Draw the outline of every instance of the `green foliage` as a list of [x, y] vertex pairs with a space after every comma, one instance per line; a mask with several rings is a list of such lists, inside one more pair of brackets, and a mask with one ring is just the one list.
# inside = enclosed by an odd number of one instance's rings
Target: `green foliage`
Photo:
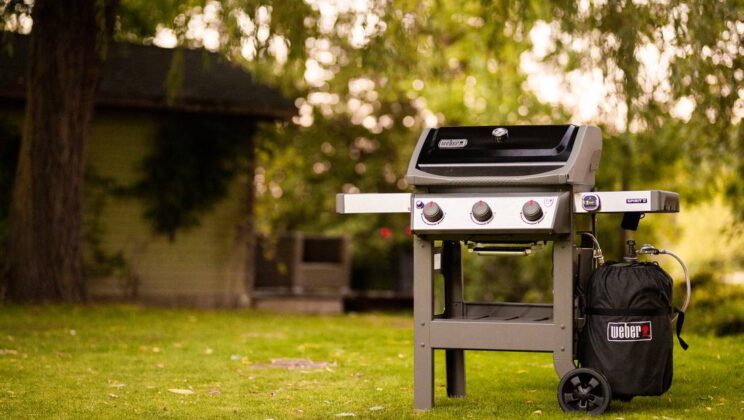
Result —
[[255, 128], [250, 120], [222, 117], [182, 115], [167, 117], [162, 123], [150, 154], [143, 159], [142, 166], [143, 177], [138, 183], [125, 191], [145, 201], [145, 218], [151, 222], [156, 233], [165, 234], [173, 241], [178, 230], [198, 226], [200, 216], [211, 209], [227, 194], [228, 186], [235, 175], [246, 168], [246, 162], [252, 158], [252, 136]]
[[[391, 271], [396, 273], [395, 249], [410, 247], [410, 236], [406, 232], [410, 220], [404, 215], [370, 215], [340, 218], [334, 212], [335, 194], [342, 192], [397, 192], [410, 190], [403, 178], [415, 142], [425, 125], [486, 124], [498, 123], [511, 124], [565, 120], [566, 114], [539, 103], [533, 95], [523, 89], [524, 75], [519, 72], [519, 53], [529, 46], [527, 34], [530, 24], [540, 17], [547, 18], [550, 11], [539, 2], [489, 4], [477, 1], [455, 2], [400, 2], [373, 8], [385, 25], [386, 30], [374, 33], [362, 48], [354, 46], [342, 31], [341, 22], [354, 22], [354, 13], [341, 14], [336, 29], [320, 35], [337, 57], [327, 67], [334, 76], [320, 85], [298, 83], [305, 92], [298, 104], [300, 109], [299, 123], [281, 127], [270, 125], [260, 131], [257, 185], [257, 220], [259, 230], [266, 233], [294, 229], [316, 232], [352, 234], [354, 238], [356, 273], [365, 272], [369, 277], [377, 267], [377, 279], [368, 278], [368, 284], [389, 284]], [[389, 229], [391, 234], [385, 238], [379, 235], [380, 229]]]
[[[564, 123], [571, 118], [568, 110], [540, 103], [525, 87], [525, 75], [520, 67], [522, 54], [531, 48], [529, 32], [538, 21], [555, 22], [559, 30], [545, 62], [562, 71], [599, 69], [618, 106], [613, 112], [625, 115], [625, 128], [610, 124], [614, 116], [602, 116], [595, 122], [604, 129], [605, 151], [597, 185], [601, 189], [662, 188], [681, 192], [686, 202], [707, 198], [724, 188], [731, 192], [731, 202], [740, 208], [742, 159], [740, 125], [733, 122], [737, 86], [741, 80], [741, 52], [730, 53], [730, 45], [739, 38], [736, 2], [679, 1], [668, 4], [627, 2], [588, 3], [588, 9], [574, 1], [518, 2], [397, 1], [385, 4], [374, 2], [370, 10], [384, 25], [369, 23], [369, 39], [362, 45], [352, 43], [348, 29], [360, 16], [353, 10], [338, 10], [332, 29], [322, 29], [323, 12], [307, 5], [292, 11], [267, 2], [272, 12], [270, 31], [291, 40], [288, 62], [279, 67], [264, 42], [253, 60], [238, 59], [264, 79], [281, 85], [288, 94], [300, 94], [298, 120], [287, 126], [266, 125], [260, 132], [257, 178], [257, 218], [259, 231], [266, 233], [295, 229], [317, 232], [353, 234], [356, 262], [369, 268], [391, 258], [384, 255], [408, 243], [407, 218], [394, 215], [375, 215], [338, 218], [333, 212], [336, 192], [389, 192], [409, 190], [402, 179], [414, 143], [424, 125]], [[642, 66], [640, 50], [650, 44], [664, 53], [677, 48], [681, 53], [672, 54], [667, 88], [663, 79], [650, 84]], [[527, 259], [498, 261], [483, 258], [472, 265], [480, 270], [507, 273], [525, 285], [543, 273], [532, 273]], [[308, 60], [318, 48], [332, 52], [333, 58], [321, 67], [333, 76], [316, 84], [302, 76]], [[608, 256], [618, 258], [622, 255], [617, 218], [607, 217], [600, 222], [600, 235]], [[648, 243], [659, 237], [674, 237], [677, 226], [645, 222], [639, 235]], [[697, 106], [689, 122], [669, 116], [675, 102], [688, 97]], [[524, 293], [539, 297], [549, 291], [544, 284]], [[259, 4], [243, 3], [249, 16], [257, 17]], [[489, 296], [497, 293], [478, 282], [474, 288]], [[495, 289], [507, 290], [516, 283], [496, 283]], [[390, 228], [393, 235], [382, 239], [378, 231]], [[258, 35], [258, 24], [252, 34], [240, 34], [239, 39]], [[235, 57], [231, 40], [224, 50]], [[576, 51], [576, 40], [589, 46]], [[380, 279], [390, 275], [380, 270]]]
[[85, 176], [84, 199], [85, 208], [83, 224], [84, 228], [84, 236], [83, 261], [84, 275], [87, 282], [96, 281], [96, 279], [111, 277], [118, 279], [125, 290], [133, 291], [137, 286], [137, 280], [122, 250], [109, 250], [106, 246], [104, 224], [102, 218], [103, 212], [111, 197], [116, 194], [119, 187], [114, 180], [96, 174], [92, 167], [88, 167]]
[[139, 40], [153, 35], [160, 24], [173, 21], [177, 16], [193, 8], [202, 6], [207, 2], [203, 0], [121, 0], [120, 7], [118, 13], [119, 22], [116, 34], [117, 38], [128, 40]]
[[[722, 281], [717, 271], [704, 271], [691, 278], [693, 297], [686, 319], [686, 325], [694, 332], [708, 334], [714, 334], [719, 336], [744, 334], [744, 287], [740, 284], [729, 284]], [[685, 292], [681, 283], [675, 291], [676, 296], [683, 296]]]
[[384, 227], [370, 237], [364, 238], [358, 246], [360, 250], [354, 256], [351, 288], [355, 290], [385, 290], [411, 294], [413, 280], [411, 275], [412, 263], [412, 246], [410, 241], [396, 237], [403, 233], [397, 233], [388, 227]]
[[[521, 59], [532, 48], [530, 32], [537, 24], [549, 24], [554, 30], [543, 64], [563, 77], [575, 70], [599, 71], [612, 106], [590, 122], [603, 128], [604, 152], [597, 185], [600, 190], [658, 188], [681, 192], [685, 205], [725, 193], [740, 221], [744, 220], [744, 154], [741, 127], [742, 40], [742, 6], [739, 0], [705, 0], [580, 2], [571, 0], [536, 1], [370, 0], [367, 10], [339, 6], [334, 12], [316, 2], [273, 0], [173, 1], [122, 0], [116, 38], [149, 43], [159, 29], [170, 28], [180, 46], [199, 47], [204, 43], [190, 28], [202, 26], [219, 33], [220, 51], [264, 81], [280, 87], [289, 97], [296, 97], [299, 114], [291, 124], [265, 124], [259, 129], [255, 181], [257, 195], [256, 214], [258, 232], [270, 235], [291, 229], [353, 235], [356, 261], [371, 268], [393, 250], [409, 244], [406, 217], [398, 215], [339, 217], [333, 212], [336, 192], [381, 192], [410, 191], [403, 178], [410, 153], [423, 126], [435, 125], [566, 123], [573, 114], [562, 106], [541, 103], [527, 87]], [[165, 171], [179, 171], [176, 158], [139, 188], [150, 203], [148, 213], [159, 231], [172, 235], [179, 226], [193, 226], [212, 199], [208, 193], [202, 210], [188, 191], [160, 196], [168, 181]], [[520, 280], [496, 286], [508, 296], [516, 289], [533, 296], [546, 295], [545, 284], [531, 291], [512, 286], [543, 275], [532, 271], [528, 259], [495, 263], [487, 259], [475, 262], [472, 267], [494, 273], [499, 269]], [[600, 238], [609, 258], [621, 257], [619, 220], [608, 216], [600, 221]], [[660, 237], [675, 238], [681, 228], [670, 223], [645, 221], [638, 235], [646, 243]], [[657, 50], [663, 78], [655, 78], [645, 72], [644, 50]], [[688, 119], [673, 116], [674, 107], [682, 99], [696, 106]], [[280, 58], [271, 43], [280, 43], [287, 48], [286, 57]], [[216, 175], [216, 190], [227, 175]], [[323, 77], [305, 77], [313, 69]], [[392, 235], [378, 235], [382, 228], [390, 229]], [[178, 70], [175, 65], [172, 81], [177, 82]], [[23, 2], [4, 2], [17, 7]], [[364, 36], [353, 31], [360, 26]], [[241, 54], [250, 46], [252, 54]]]
[[534, 254], [526, 257], [504, 256], [479, 256], [475, 254], [466, 253], [463, 259], [464, 269], [466, 300], [478, 301], [552, 303], [552, 245], [548, 245]]
[[[20, 20], [30, 18], [32, 5], [32, 0], [0, 0], [0, 31], [5, 32], [16, 32], [20, 30]], [[0, 38], [0, 40], [4, 40], [4, 33]]]
[[[744, 154], [740, 120], [735, 115], [738, 106], [741, 113], [741, 83], [743, 79], [744, 57], [741, 26], [742, 7], [739, 1], [713, 0], [679, 0], [671, 2], [587, 2], [584, 11], [558, 14], [556, 21], [565, 35], [556, 39], [555, 51], [548, 58], [566, 71], [578, 68], [586, 70], [601, 69], [605, 84], [615, 90], [615, 95], [627, 114], [625, 129], [620, 130], [610, 125], [604, 125], [605, 143], [602, 170], [604, 185], [623, 185], [635, 188], [642, 188], [660, 181], [683, 193], [687, 200], [707, 199], [724, 189], [730, 192], [731, 205], [738, 213], [740, 221], [744, 220], [744, 194], [734, 194], [744, 188], [742, 156]], [[643, 48], [658, 49], [661, 72], [668, 65], [668, 74], [658, 80], [643, 71]], [[679, 99], [691, 100], [696, 106], [688, 121], [672, 117], [672, 109]], [[572, 45], [577, 40], [586, 42], [589, 47], [577, 53]], [[558, 63], [565, 57], [570, 57], [564, 65]]]

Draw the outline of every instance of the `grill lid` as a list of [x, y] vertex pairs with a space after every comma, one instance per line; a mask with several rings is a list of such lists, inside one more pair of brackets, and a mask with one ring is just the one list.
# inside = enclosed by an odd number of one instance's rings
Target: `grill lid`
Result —
[[563, 184], [568, 183], [593, 184], [601, 150], [601, 135], [597, 127], [569, 125], [536, 125], [532, 126], [490, 126], [444, 127], [426, 130], [420, 138], [409, 165], [407, 180], [412, 185], [442, 185], [461, 184], [484, 185], [527, 184]]
[[572, 125], [555, 126], [443, 127], [431, 131], [419, 156], [418, 166], [437, 164], [464, 164], [481, 163], [547, 161], [552, 162], [566, 162], [576, 137], [577, 127]]

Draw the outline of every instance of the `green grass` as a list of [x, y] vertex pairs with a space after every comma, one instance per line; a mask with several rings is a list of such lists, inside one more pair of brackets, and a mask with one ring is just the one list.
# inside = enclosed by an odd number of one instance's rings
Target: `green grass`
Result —
[[[430, 413], [412, 410], [412, 318], [402, 315], [295, 316], [247, 312], [146, 309], [128, 306], [84, 307], [10, 307], [0, 307], [0, 418], [127, 418], [150, 417], [197, 418], [234, 417], [253, 419], [333, 418], [340, 413], [353, 413], [362, 418], [521, 418], [539, 415], [550, 418], [571, 418], [559, 411], [554, 393], [558, 382], [548, 354], [469, 352], [467, 358], [468, 398], [447, 400], [444, 387], [443, 355], [437, 354], [436, 408]], [[720, 338], [687, 335], [690, 351], [675, 350], [675, 381], [670, 391], [662, 397], [638, 397], [630, 403], [614, 402], [607, 418], [742, 418], [744, 414], [744, 336]], [[326, 368], [311, 370], [254, 367], [279, 358], [302, 358], [331, 363]], [[193, 390], [189, 396], [172, 393], [169, 389]]]

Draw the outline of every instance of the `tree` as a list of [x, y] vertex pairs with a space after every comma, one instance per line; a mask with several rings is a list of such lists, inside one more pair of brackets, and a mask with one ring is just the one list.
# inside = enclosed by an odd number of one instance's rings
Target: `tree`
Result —
[[95, 93], [99, 81], [106, 48], [114, 29], [114, 12], [118, 0], [93, 1], [75, 0], [66, 2], [37, 0], [33, 7], [32, 16], [34, 23], [30, 44], [25, 121], [10, 213], [10, 230], [6, 272], [8, 297], [21, 300], [81, 300], [84, 295], [81, 268], [81, 251], [82, 221], [81, 208], [85, 143], [93, 110]]
[[[599, 71], [610, 95], [607, 111], [586, 122], [602, 126], [605, 152], [597, 186], [603, 190], [657, 188], [680, 191], [685, 204], [725, 191], [742, 219], [742, 185], [741, 96], [742, 64], [740, 7], [736, 1], [690, 1], [664, 2], [472, 2], [468, 1], [392, 2], [380, 15], [386, 29], [358, 50], [344, 45], [343, 38], [331, 38], [329, 50], [341, 50], [340, 59], [325, 66], [334, 75], [319, 86], [308, 86], [307, 100], [301, 101], [299, 122], [308, 126], [287, 126], [282, 133], [269, 133], [259, 156], [259, 221], [265, 231], [285, 228], [354, 234], [361, 249], [358, 259], [390, 246], [394, 239], [404, 241], [407, 218], [384, 215], [337, 218], [333, 213], [333, 193], [340, 191], [387, 192], [407, 188], [401, 181], [413, 142], [428, 117], [440, 124], [563, 123], [571, 120], [572, 109], [539, 103], [525, 87], [519, 56], [530, 50], [529, 33], [537, 23], [554, 27], [552, 48], [542, 61], [561, 77], [576, 71]], [[620, 258], [624, 233], [609, 216], [599, 226], [608, 257]], [[645, 69], [643, 50], [659, 51], [658, 61], [669, 59], [668, 73], [653, 79]], [[696, 106], [689, 118], [677, 115], [675, 108], [689, 100]], [[376, 232], [382, 227], [393, 227], [394, 234], [386, 239]], [[394, 123], [380, 129], [378, 122], [390, 117]], [[672, 238], [676, 230], [667, 223], [663, 230]], [[304, 206], [296, 206], [288, 197], [298, 197]], [[616, 119], [624, 119], [626, 124], [615, 124]]]
[[[411, 191], [403, 178], [410, 155], [420, 132], [426, 126], [443, 125], [549, 123], [568, 119], [561, 109], [540, 104], [532, 93], [523, 89], [525, 77], [520, 71], [520, 53], [530, 47], [529, 30], [536, 20], [550, 18], [550, 8], [541, 2], [419, 1], [399, 1], [373, 11], [384, 25], [368, 29], [369, 36], [363, 45], [351, 45], [344, 33], [328, 32], [315, 39], [310, 57], [321, 63], [326, 80], [308, 84], [304, 97], [298, 101], [300, 114], [294, 124], [277, 131], [266, 132], [259, 153], [259, 171], [256, 178], [259, 228], [268, 234], [277, 230], [298, 230], [350, 235], [354, 236], [355, 282], [368, 287], [395, 287], [398, 278], [390, 275], [388, 267], [400, 264], [395, 259], [410, 251], [409, 216], [380, 214], [340, 218], [333, 209], [337, 192], [392, 192]], [[501, 278], [509, 277], [510, 282], [482, 282], [485, 287], [471, 287], [467, 290], [476, 298], [511, 298], [523, 292], [530, 276], [525, 271], [517, 282], [511, 275], [531, 261], [519, 260], [469, 259], [466, 264], [499, 266], [486, 273], [501, 272]], [[336, 58], [323, 63], [324, 51], [335, 51]], [[549, 273], [543, 272], [534, 275], [549, 280]], [[545, 298], [536, 293], [533, 300]]]
[[[589, 72], [598, 68], [610, 94], [607, 100], [616, 106], [596, 119], [603, 126], [605, 150], [599, 186], [604, 188], [639, 189], [652, 187], [673, 189], [682, 193], [688, 203], [724, 192], [740, 223], [744, 220], [744, 180], [741, 176], [744, 166], [741, 126], [743, 96], [740, 86], [743, 78], [744, 54], [741, 41], [744, 37], [741, 2], [721, 0], [679, 0], [671, 2], [582, 2], [583, 6], [571, 11], [556, 9], [557, 30], [553, 31], [553, 49], [546, 59], [564, 74], [577, 69]], [[694, 108], [686, 115], [679, 115], [679, 105]], [[628, 237], [621, 231], [620, 244]], [[610, 122], [618, 119], [624, 122], [619, 125]]]
[[[267, 132], [259, 154], [261, 174], [258, 179], [260, 224], [264, 231], [291, 229], [353, 233], [367, 246], [385, 247], [395, 240], [406, 240], [407, 218], [387, 215], [339, 219], [333, 211], [335, 193], [345, 191], [392, 192], [410, 189], [404, 180], [405, 168], [418, 135], [425, 126], [468, 124], [521, 124], [546, 122], [566, 116], [560, 110], [540, 104], [533, 94], [523, 89], [524, 75], [520, 73], [520, 52], [530, 47], [528, 33], [534, 21], [550, 17], [550, 8], [539, 2], [498, 2], [491, 4], [478, 1], [399, 1], [371, 11], [379, 27], [368, 27], [368, 36], [362, 45], [352, 43], [341, 29], [322, 33], [314, 40], [308, 58], [320, 63], [326, 81], [306, 81], [296, 124], [286, 127], [280, 132]], [[376, 229], [387, 226], [393, 227], [394, 236], [384, 241], [375, 234]], [[325, 63], [321, 62], [325, 51], [334, 51], [335, 58]], [[295, 206], [285, 197], [300, 197], [305, 206]]]

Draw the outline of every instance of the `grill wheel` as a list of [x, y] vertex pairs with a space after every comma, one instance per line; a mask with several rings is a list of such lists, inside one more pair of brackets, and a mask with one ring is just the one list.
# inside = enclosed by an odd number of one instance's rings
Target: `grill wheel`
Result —
[[571, 371], [562, 378], [559, 384], [557, 396], [560, 407], [565, 412], [585, 412], [592, 415], [596, 415], [601, 414], [609, 408], [611, 397], [611, 390], [608, 382], [602, 374], [590, 368], [579, 368]]

